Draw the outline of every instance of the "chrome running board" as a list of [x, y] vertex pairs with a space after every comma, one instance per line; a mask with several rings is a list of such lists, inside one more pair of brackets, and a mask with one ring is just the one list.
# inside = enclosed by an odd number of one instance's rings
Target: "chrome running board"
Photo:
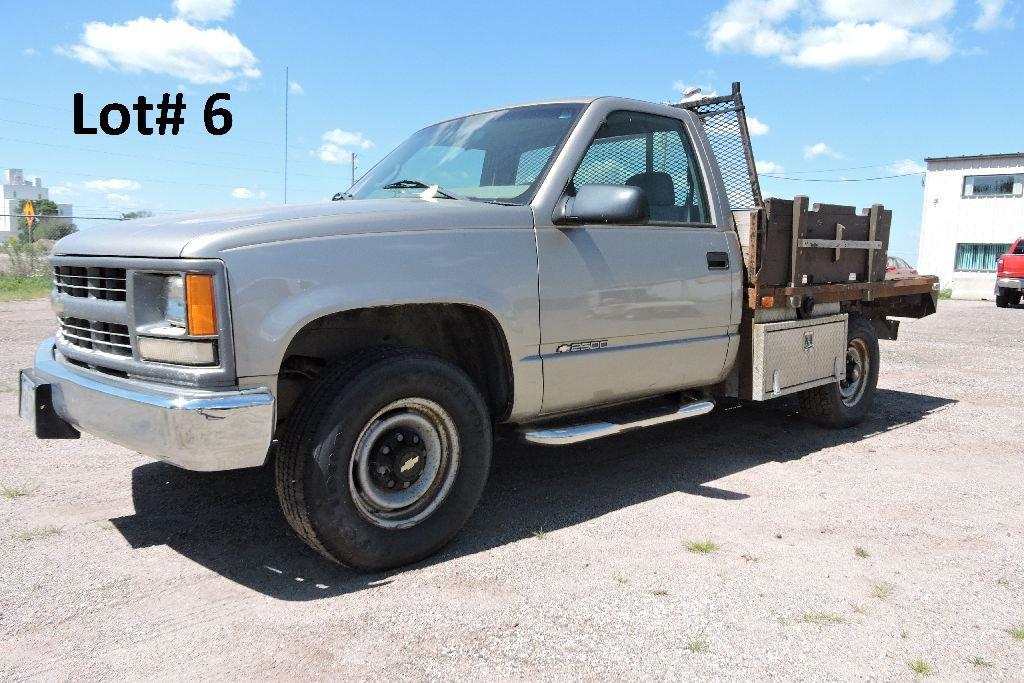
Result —
[[712, 411], [716, 405], [713, 400], [708, 399], [689, 402], [677, 407], [672, 412], [651, 414], [636, 418], [636, 413], [624, 413], [621, 417], [626, 419], [619, 419], [613, 414], [601, 421], [559, 426], [539, 427], [535, 426], [520, 428], [519, 435], [527, 442], [540, 445], [555, 446], [572, 444], [605, 437], [630, 431], [704, 415]]

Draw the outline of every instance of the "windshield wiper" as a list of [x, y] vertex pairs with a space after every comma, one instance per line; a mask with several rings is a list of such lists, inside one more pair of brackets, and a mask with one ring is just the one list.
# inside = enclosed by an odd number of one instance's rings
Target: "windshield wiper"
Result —
[[428, 189], [432, 187], [436, 188], [435, 194], [445, 198], [459, 200], [461, 197], [446, 191], [438, 185], [431, 185], [416, 179], [403, 179], [383, 185], [382, 189], [388, 190], [393, 189]]

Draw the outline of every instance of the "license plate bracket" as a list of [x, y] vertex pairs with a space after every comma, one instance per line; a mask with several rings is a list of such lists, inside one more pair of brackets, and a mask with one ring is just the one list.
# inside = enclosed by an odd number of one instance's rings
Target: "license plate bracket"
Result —
[[59, 416], [54, 409], [52, 400], [53, 388], [51, 384], [40, 381], [30, 369], [20, 371], [19, 384], [19, 416], [30, 424], [36, 437], [42, 439], [78, 439], [81, 433], [74, 427]]

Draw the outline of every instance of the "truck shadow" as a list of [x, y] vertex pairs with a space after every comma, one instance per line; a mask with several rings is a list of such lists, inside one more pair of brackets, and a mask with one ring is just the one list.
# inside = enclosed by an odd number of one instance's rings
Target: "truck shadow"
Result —
[[[724, 490], [707, 483], [765, 463], [793, 461], [830, 446], [853, 443], [921, 420], [954, 400], [899, 391], [879, 390], [871, 417], [858, 427], [846, 430], [821, 429], [798, 420], [795, 401], [782, 399], [761, 405], [727, 407], [702, 418], [581, 445], [550, 449], [524, 445], [513, 439], [501, 439], [496, 446], [493, 471], [480, 505], [467, 526], [445, 550], [412, 567], [426, 566], [528, 538], [533, 530], [553, 531], [581, 523], [613, 511], [677, 492], [738, 502], [749, 497], [741, 491]], [[280, 600], [311, 600], [369, 589], [386, 583], [404, 570], [365, 575], [334, 565], [307, 548], [293, 534], [279, 511], [269, 468], [209, 474], [184, 471], [162, 463], [150, 463], [132, 470], [132, 488], [135, 514], [111, 520], [134, 549], [163, 544], [212, 571], [249, 588]]]

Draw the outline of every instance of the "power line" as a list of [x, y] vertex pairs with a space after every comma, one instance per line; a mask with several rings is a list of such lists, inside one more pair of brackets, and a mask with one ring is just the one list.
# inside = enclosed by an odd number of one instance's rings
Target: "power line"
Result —
[[915, 172], [913, 173], [897, 174], [893, 175], [865, 178], [841, 179], [805, 178], [797, 178], [771, 174], [757, 174], [761, 177], [791, 181], [806, 182], [830, 182], [837, 183], [858, 182], [873, 181], [907, 177], [924, 175], [924, 172]]
[[894, 162], [860, 166], [833, 168], [828, 169], [788, 171], [785, 173], [792, 174], [809, 174], [833, 172], [852, 170], [860, 170], [874, 168], [880, 168], [891, 167], [895, 165]]

